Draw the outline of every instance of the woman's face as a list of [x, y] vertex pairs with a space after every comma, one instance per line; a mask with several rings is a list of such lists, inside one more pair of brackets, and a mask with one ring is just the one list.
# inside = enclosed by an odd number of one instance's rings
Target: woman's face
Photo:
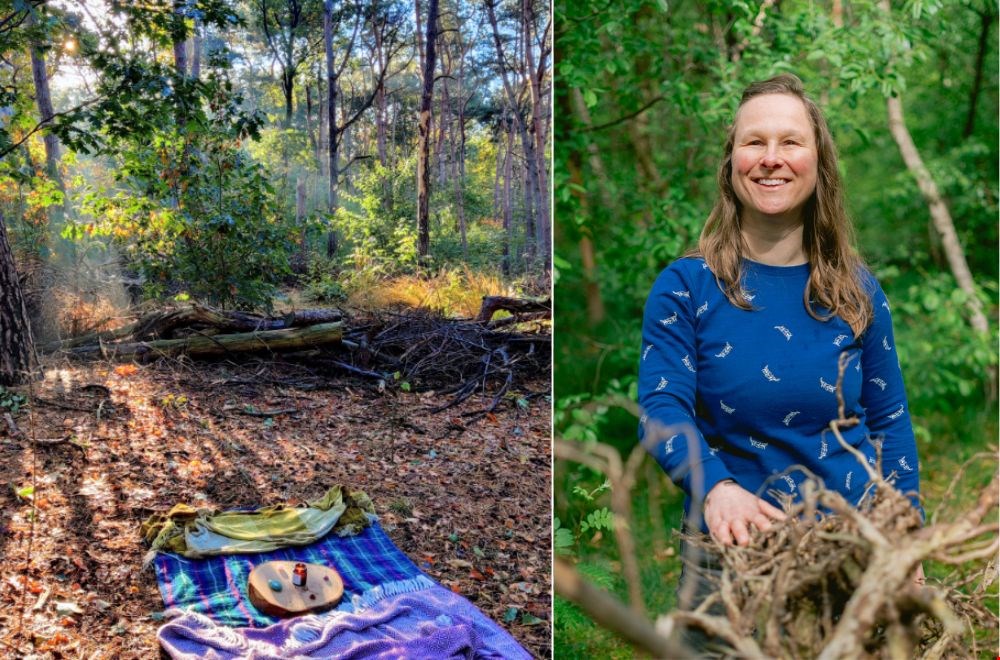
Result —
[[818, 157], [814, 131], [805, 106], [797, 97], [784, 94], [768, 94], [755, 97], [745, 103], [738, 111], [735, 126], [731, 176], [733, 188], [742, 205], [743, 219], [753, 221], [802, 223], [802, 210], [816, 188]]

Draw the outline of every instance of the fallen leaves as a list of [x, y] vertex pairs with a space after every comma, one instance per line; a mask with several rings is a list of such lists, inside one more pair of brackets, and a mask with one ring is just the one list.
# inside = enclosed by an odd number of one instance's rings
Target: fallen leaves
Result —
[[[459, 407], [437, 416], [425, 412], [433, 393], [379, 393], [371, 383], [337, 380], [330, 389], [299, 391], [276, 383], [296, 379], [295, 367], [259, 362], [246, 365], [195, 364], [176, 370], [167, 363], [151, 365], [81, 366], [62, 371], [74, 382], [104, 382], [112, 397], [101, 412], [67, 413], [59, 408], [37, 408], [34, 422], [41, 435], [71, 434], [81, 442], [38, 446], [34, 471], [27, 442], [0, 446], [0, 506], [12, 512], [0, 524], [0, 547], [9, 569], [0, 586], [0, 612], [0, 639], [11, 640], [19, 611], [25, 614], [18, 644], [55, 657], [153, 657], [157, 653], [155, 631], [163, 621], [149, 615], [163, 609], [153, 573], [139, 571], [144, 550], [138, 539], [137, 524], [150, 513], [183, 501], [198, 506], [233, 508], [280, 501], [304, 501], [315, 497], [325, 483], [345, 482], [364, 489], [373, 497], [385, 531], [424, 572], [451, 590], [466, 597], [512, 633], [535, 656], [548, 658], [550, 610], [548, 536], [550, 485], [547, 408], [533, 405], [526, 412], [511, 398], [480, 422], [466, 425], [462, 412], [482, 410], [490, 401], [473, 397]], [[28, 561], [29, 516], [37, 515]], [[45, 382], [37, 390], [46, 397]]]

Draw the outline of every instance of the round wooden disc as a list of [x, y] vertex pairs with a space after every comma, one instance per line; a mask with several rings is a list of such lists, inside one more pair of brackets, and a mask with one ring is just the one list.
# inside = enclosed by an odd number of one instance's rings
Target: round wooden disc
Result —
[[[344, 592], [344, 583], [337, 571], [327, 566], [311, 563], [305, 564], [307, 574], [305, 586], [295, 586], [292, 582], [293, 569], [298, 562], [290, 561], [270, 561], [257, 566], [251, 571], [248, 581], [248, 592], [251, 601], [256, 608], [267, 614], [280, 617], [295, 616], [310, 612], [320, 611], [334, 607], [340, 602]], [[272, 582], [280, 585], [280, 589], [272, 589]]]

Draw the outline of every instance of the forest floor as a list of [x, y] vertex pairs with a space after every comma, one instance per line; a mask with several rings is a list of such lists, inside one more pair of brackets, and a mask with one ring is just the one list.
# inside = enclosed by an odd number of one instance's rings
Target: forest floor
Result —
[[[380, 391], [372, 381], [333, 376], [320, 388], [303, 390], [292, 386], [305, 367], [278, 361], [248, 359], [242, 362], [161, 361], [145, 365], [97, 363], [46, 363], [46, 379], [32, 385], [33, 406], [13, 416], [20, 438], [0, 418], [0, 563], [0, 656], [44, 658], [156, 658], [163, 607], [153, 571], [141, 569], [144, 552], [138, 526], [148, 516], [180, 502], [225, 509], [312, 500], [337, 483], [366, 491], [373, 499], [384, 530], [427, 575], [469, 599], [537, 657], [549, 657], [551, 647], [550, 552], [550, 397], [503, 402], [496, 411], [471, 424], [461, 414], [488, 408], [491, 396], [473, 396], [457, 407], [433, 415], [427, 410], [444, 399], [433, 392]], [[548, 380], [531, 384], [534, 391], [548, 391]]]

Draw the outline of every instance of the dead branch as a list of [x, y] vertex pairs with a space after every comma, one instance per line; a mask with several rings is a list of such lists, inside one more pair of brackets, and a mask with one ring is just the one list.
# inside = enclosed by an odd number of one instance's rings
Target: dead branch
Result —
[[108, 345], [90, 345], [69, 349], [69, 353], [76, 357], [110, 357], [120, 359], [131, 359], [149, 356], [169, 356], [183, 354], [198, 356], [214, 356], [237, 352], [274, 351], [288, 350], [320, 345], [338, 343], [342, 336], [342, 322], [334, 322], [298, 328], [208, 336], [195, 336], [179, 339], [168, 339]]
[[551, 298], [540, 300], [524, 299], [501, 296], [484, 296], [479, 313], [475, 319], [475, 323], [488, 323], [496, 312], [502, 310], [508, 311], [515, 315], [524, 314], [540, 313], [544, 314], [543, 318], [551, 318]]
[[557, 558], [554, 564], [554, 580], [556, 593], [580, 607], [598, 624], [621, 635], [625, 640], [655, 657], [662, 658], [679, 658], [696, 657], [694, 653], [679, 642], [660, 635], [645, 618], [637, 617], [634, 611], [628, 608], [613, 596], [594, 586], [580, 576], [573, 567], [564, 560]]

